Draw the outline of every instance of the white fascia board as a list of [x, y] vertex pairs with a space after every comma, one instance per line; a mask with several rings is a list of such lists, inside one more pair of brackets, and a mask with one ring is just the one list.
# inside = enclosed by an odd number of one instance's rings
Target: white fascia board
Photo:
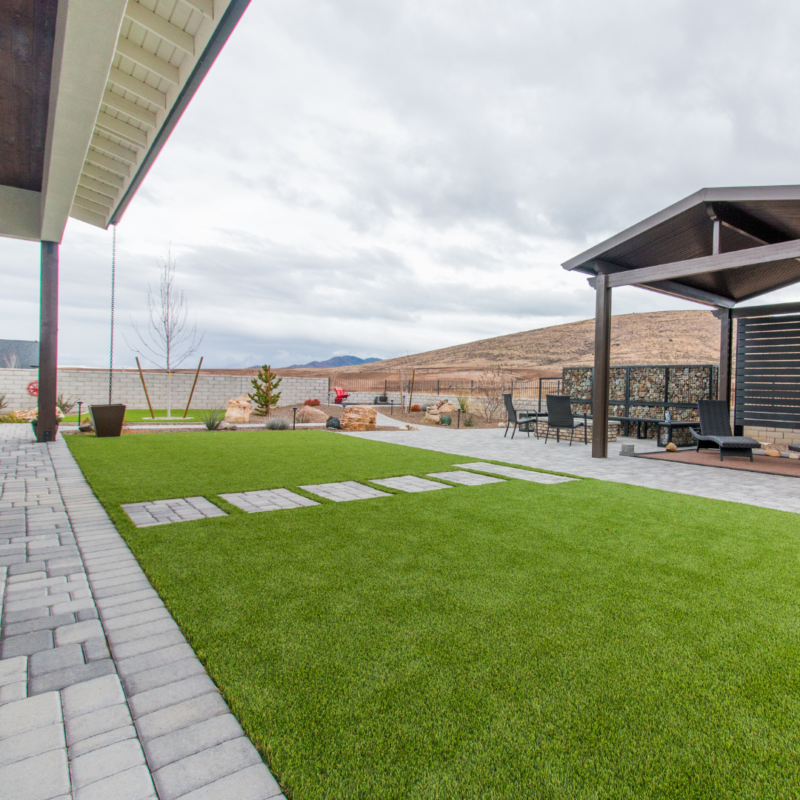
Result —
[[38, 241], [41, 224], [41, 194], [38, 192], [0, 185], [0, 236], [29, 240]]
[[128, 0], [59, 0], [51, 82], [43, 183], [41, 199], [41, 228], [39, 238], [44, 241], [60, 242], [71, 208], [107, 82], [126, 6]]

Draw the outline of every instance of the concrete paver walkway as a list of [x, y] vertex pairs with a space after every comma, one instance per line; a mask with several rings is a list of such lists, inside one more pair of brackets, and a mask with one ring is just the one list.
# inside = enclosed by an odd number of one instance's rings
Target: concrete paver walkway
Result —
[[0, 425], [0, 796], [5, 800], [178, 800], [266, 800], [284, 795], [239, 725], [87, 483], [62, 440], [48, 445], [35, 444], [28, 425]]

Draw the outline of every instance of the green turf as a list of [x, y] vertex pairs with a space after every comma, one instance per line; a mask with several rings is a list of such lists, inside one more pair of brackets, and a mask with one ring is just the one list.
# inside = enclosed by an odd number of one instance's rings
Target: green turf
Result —
[[[125, 420], [129, 422], [151, 422], [151, 413], [149, 409], [133, 409], [127, 408], [125, 414]], [[165, 419], [161, 420], [156, 419], [156, 422], [165, 422], [174, 423], [183, 421], [184, 408], [173, 408], [171, 411], [172, 419], [166, 419], [167, 413], [166, 409], [154, 409], [155, 418], [164, 417]], [[208, 410], [193, 408], [188, 411], [186, 422], [198, 423], [202, 421], [200, 415]], [[78, 414], [74, 413], [65, 417], [63, 421], [68, 422], [78, 422]], [[88, 406], [84, 405], [81, 412], [81, 419], [89, 417], [89, 411]]]
[[343, 798], [793, 798], [800, 795], [800, 682], [798, 675], [800, 548], [796, 515], [589, 480], [546, 486], [518, 481], [300, 509], [135, 529], [119, 508], [120, 502], [344, 480], [439, 471], [467, 459], [318, 432], [260, 432], [251, 434], [158, 434], [114, 440], [68, 439], [80, 465], [236, 714], [293, 800]]

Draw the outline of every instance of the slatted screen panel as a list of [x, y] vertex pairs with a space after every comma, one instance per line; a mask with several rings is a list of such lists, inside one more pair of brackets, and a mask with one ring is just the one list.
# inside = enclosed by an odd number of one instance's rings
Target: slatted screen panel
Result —
[[735, 423], [736, 427], [745, 425], [780, 428], [800, 428], [800, 314], [738, 319], [736, 369]]

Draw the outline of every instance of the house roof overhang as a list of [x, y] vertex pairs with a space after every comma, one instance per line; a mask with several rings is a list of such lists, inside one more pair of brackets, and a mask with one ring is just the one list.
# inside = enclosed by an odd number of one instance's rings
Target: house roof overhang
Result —
[[564, 263], [564, 269], [595, 276], [599, 273], [609, 274], [608, 287], [633, 285], [721, 308], [727, 307], [800, 281], [800, 186], [763, 186], [753, 187], [703, 189], [653, 215]]
[[69, 216], [101, 228], [117, 223], [251, 0], [22, 0], [11, 8], [5, 3], [0, 10], [0, 81], [7, 91], [0, 91], [0, 236], [40, 241], [60, 241]]

